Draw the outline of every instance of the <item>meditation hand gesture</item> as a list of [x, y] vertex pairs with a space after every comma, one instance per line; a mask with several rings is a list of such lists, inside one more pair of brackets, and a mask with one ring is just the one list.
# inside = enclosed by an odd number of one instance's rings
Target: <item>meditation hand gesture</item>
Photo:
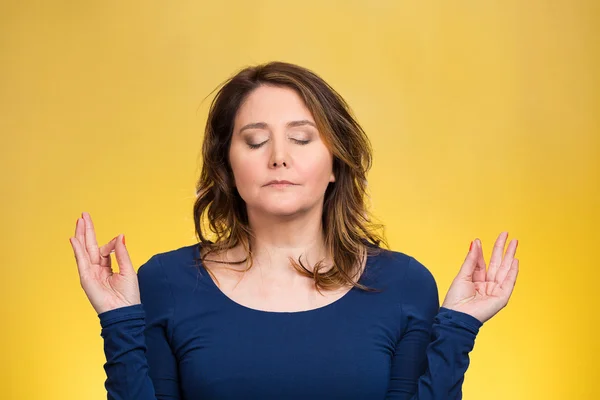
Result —
[[[88, 213], [82, 213], [82, 218], [77, 219], [75, 233], [75, 237], [69, 239], [75, 254], [81, 284], [94, 309], [98, 314], [118, 308], [141, 303], [137, 275], [132, 265], [125, 243], [124, 236], [120, 235], [114, 238], [102, 247], [98, 247], [91, 217]], [[120, 272], [113, 272], [111, 265], [111, 254], [114, 250]]]
[[508, 232], [502, 232], [496, 240], [490, 261], [490, 265], [487, 271], [480, 240], [476, 239], [473, 243], [465, 260], [457, 276], [452, 282], [442, 306], [446, 308], [466, 313], [476, 318], [483, 323], [488, 320], [506, 306], [514, 288], [518, 272], [519, 260], [514, 258], [518, 241], [513, 239], [509, 244], [504, 255], [503, 254]]

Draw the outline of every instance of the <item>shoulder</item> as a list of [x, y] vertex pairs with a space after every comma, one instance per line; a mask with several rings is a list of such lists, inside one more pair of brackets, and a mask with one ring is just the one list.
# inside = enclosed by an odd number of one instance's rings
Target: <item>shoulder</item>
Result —
[[175, 249], [157, 253], [153, 255], [144, 263], [138, 269], [137, 274], [141, 285], [148, 283], [149, 281], [156, 282], [164, 282], [177, 280], [180, 275], [186, 272], [197, 271], [197, 260], [199, 253], [199, 244], [192, 244]]
[[376, 271], [379, 278], [396, 285], [416, 287], [422, 289], [428, 290], [437, 289], [435, 279], [429, 268], [413, 256], [403, 252], [385, 249], [380, 249], [380, 253], [374, 256], [373, 269]]
[[394, 298], [400, 306], [402, 323], [404, 332], [408, 329], [422, 330], [431, 328], [431, 325], [435, 316], [439, 310], [439, 296], [437, 284], [433, 274], [427, 266], [414, 256], [399, 252], [390, 251], [388, 256], [383, 259], [391, 259], [384, 268], [390, 270], [401, 270], [392, 275], [398, 277], [390, 286], [389, 292], [395, 294]]
[[396, 251], [386, 250], [378, 257], [378, 261], [375, 263], [381, 271], [381, 278], [388, 282], [381, 282], [380, 287], [386, 288], [392, 297], [401, 304], [402, 312], [406, 318], [431, 320], [438, 310], [439, 306], [439, 297], [438, 288], [434, 277], [430, 269], [416, 258], [408, 254]]
[[191, 283], [195, 283], [198, 269], [196, 268], [195, 259], [198, 252], [198, 245], [195, 244], [157, 253], [153, 255], [144, 263], [138, 268], [137, 273], [140, 294], [142, 302], [151, 313], [164, 308], [169, 304], [173, 304], [182, 290]]
[[373, 256], [370, 266], [370, 279], [365, 282], [370, 287], [381, 290], [381, 300], [395, 306], [399, 306], [402, 311], [403, 318], [422, 319], [430, 320], [439, 307], [439, 296], [436, 282], [430, 269], [415, 257], [409, 254], [399, 251], [382, 249], [379, 254]]

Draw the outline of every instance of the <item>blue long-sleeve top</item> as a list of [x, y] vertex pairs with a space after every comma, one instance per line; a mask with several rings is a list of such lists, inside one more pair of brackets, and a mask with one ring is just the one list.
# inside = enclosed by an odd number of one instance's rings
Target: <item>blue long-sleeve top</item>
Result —
[[153, 256], [137, 270], [142, 304], [122, 307], [99, 314], [106, 359], [104, 366], [107, 377], [105, 384], [109, 399], [127, 400], [176, 399], [417, 399], [462, 399], [462, 386], [476, 336], [482, 323], [472, 315], [440, 307], [436, 282], [428, 269], [413, 257], [400, 252], [382, 249], [381, 253], [368, 256], [365, 269], [359, 282], [379, 291], [370, 293], [354, 287], [338, 300], [319, 308], [300, 312], [278, 312], [257, 310], [239, 304], [224, 294], [197, 260], [200, 254], [199, 245], [195, 244]]

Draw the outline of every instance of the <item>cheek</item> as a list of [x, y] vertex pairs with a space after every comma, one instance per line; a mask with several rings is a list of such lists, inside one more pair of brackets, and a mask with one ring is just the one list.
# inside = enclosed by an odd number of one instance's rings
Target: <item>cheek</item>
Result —
[[298, 169], [306, 180], [314, 182], [319, 187], [328, 182], [332, 171], [333, 160], [326, 152], [325, 154], [313, 155], [309, 160], [298, 167]]
[[254, 157], [247, 155], [239, 157], [238, 158], [234, 151], [230, 156], [230, 163], [234, 178], [234, 182], [240, 194], [250, 185], [258, 181], [257, 165], [258, 161]]

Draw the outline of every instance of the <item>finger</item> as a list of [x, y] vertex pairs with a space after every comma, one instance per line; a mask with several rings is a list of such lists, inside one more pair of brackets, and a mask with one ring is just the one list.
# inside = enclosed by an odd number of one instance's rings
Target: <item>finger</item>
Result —
[[483, 252], [481, 240], [477, 239], [475, 244], [479, 246], [478, 258], [474, 273], [473, 274], [473, 282], [485, 282], [486, 276], [486, 264]]
[[126, 248], [124, 236], [125, 235], [121, 234], [117, 236], [115, 250], [116, 259], [119, 267], [119, 275], [135, 275], [136, 273], [131, 262], [130, 257]]
[[[75, 237], [74, 237], [77, 241], [79, 245], [80, 250], [82, 253], [79, 257], [83, 257], [88, 265], [90, 264], [89, 254], [88, 254], [84, 244], [85, 242], [85, 236], [84, 231], [85, 227], [84, 219], [78, 218], [76, 222]], [[75, 248], [72, 243], [72, 245], [75, 252]]]
[[507, 275], [512, 265], [516, 251], [518, 243], [517, 239], [512, 239], [509, 243], [501, 265], [497, 272], [495, 279], [498, 284], [502, 283]]
[[82, 246], [82, 250], [86, 253], [85, 254], [89, 262], [89, 255], [87, 254], [87, 250], [83, 244], [85, 243], [85, 235], [84, 231], [85, 227], [85, 223], [82, 218], [78, 218], [76, 222], [75, 235], [75, 237], [79, 242]]
[[473, 274], [477, 264], [478, 254], [478, 246], [473, 241], [472, 243], [459, 272], [457, 278], [465, 280], [473, 280]]
[[508, 299], [511, 295], [515, 285], [519, 270], [519, 259], [514, 259], [504, 281], [500, 285], [502, 289], [506, 294]]
[[503, 255], [504, 251], [505, 243], [508, 236], [508, 232], [501, 232], [495, 242], [494, 246], [490, 260], [489, 267], [487, 273], [486, 281], [491, 282], [495, 282], [497, 272], [502, 262]]
[[73, 249], [77, 265], [78, 271], [80, 278], [88, 274], [90, 270], [90, 264], [86, 254], [83, 246], [76, 237], [70, 237], [69, 241]]
[[74, 233], [75, 237], [77, 237], [79, 229], [78, 229], [80, 218], [77, 218], [75, 227], [75, 231]]
[[116, 244], [117, 236], [110, 241], [101, 247], [99, 248], [100, 266], [109, 268], [112, 272], [111, 265], [111, 254], [114, 253]]
[[85, 246], [87, 250], [90, 260], [91, 264], [98, 264], [100, 260], [98, 246], [95, 234], [94, 227], [91, 217], [88, 212], [83, 212], [82, 217], [85, 222]]

